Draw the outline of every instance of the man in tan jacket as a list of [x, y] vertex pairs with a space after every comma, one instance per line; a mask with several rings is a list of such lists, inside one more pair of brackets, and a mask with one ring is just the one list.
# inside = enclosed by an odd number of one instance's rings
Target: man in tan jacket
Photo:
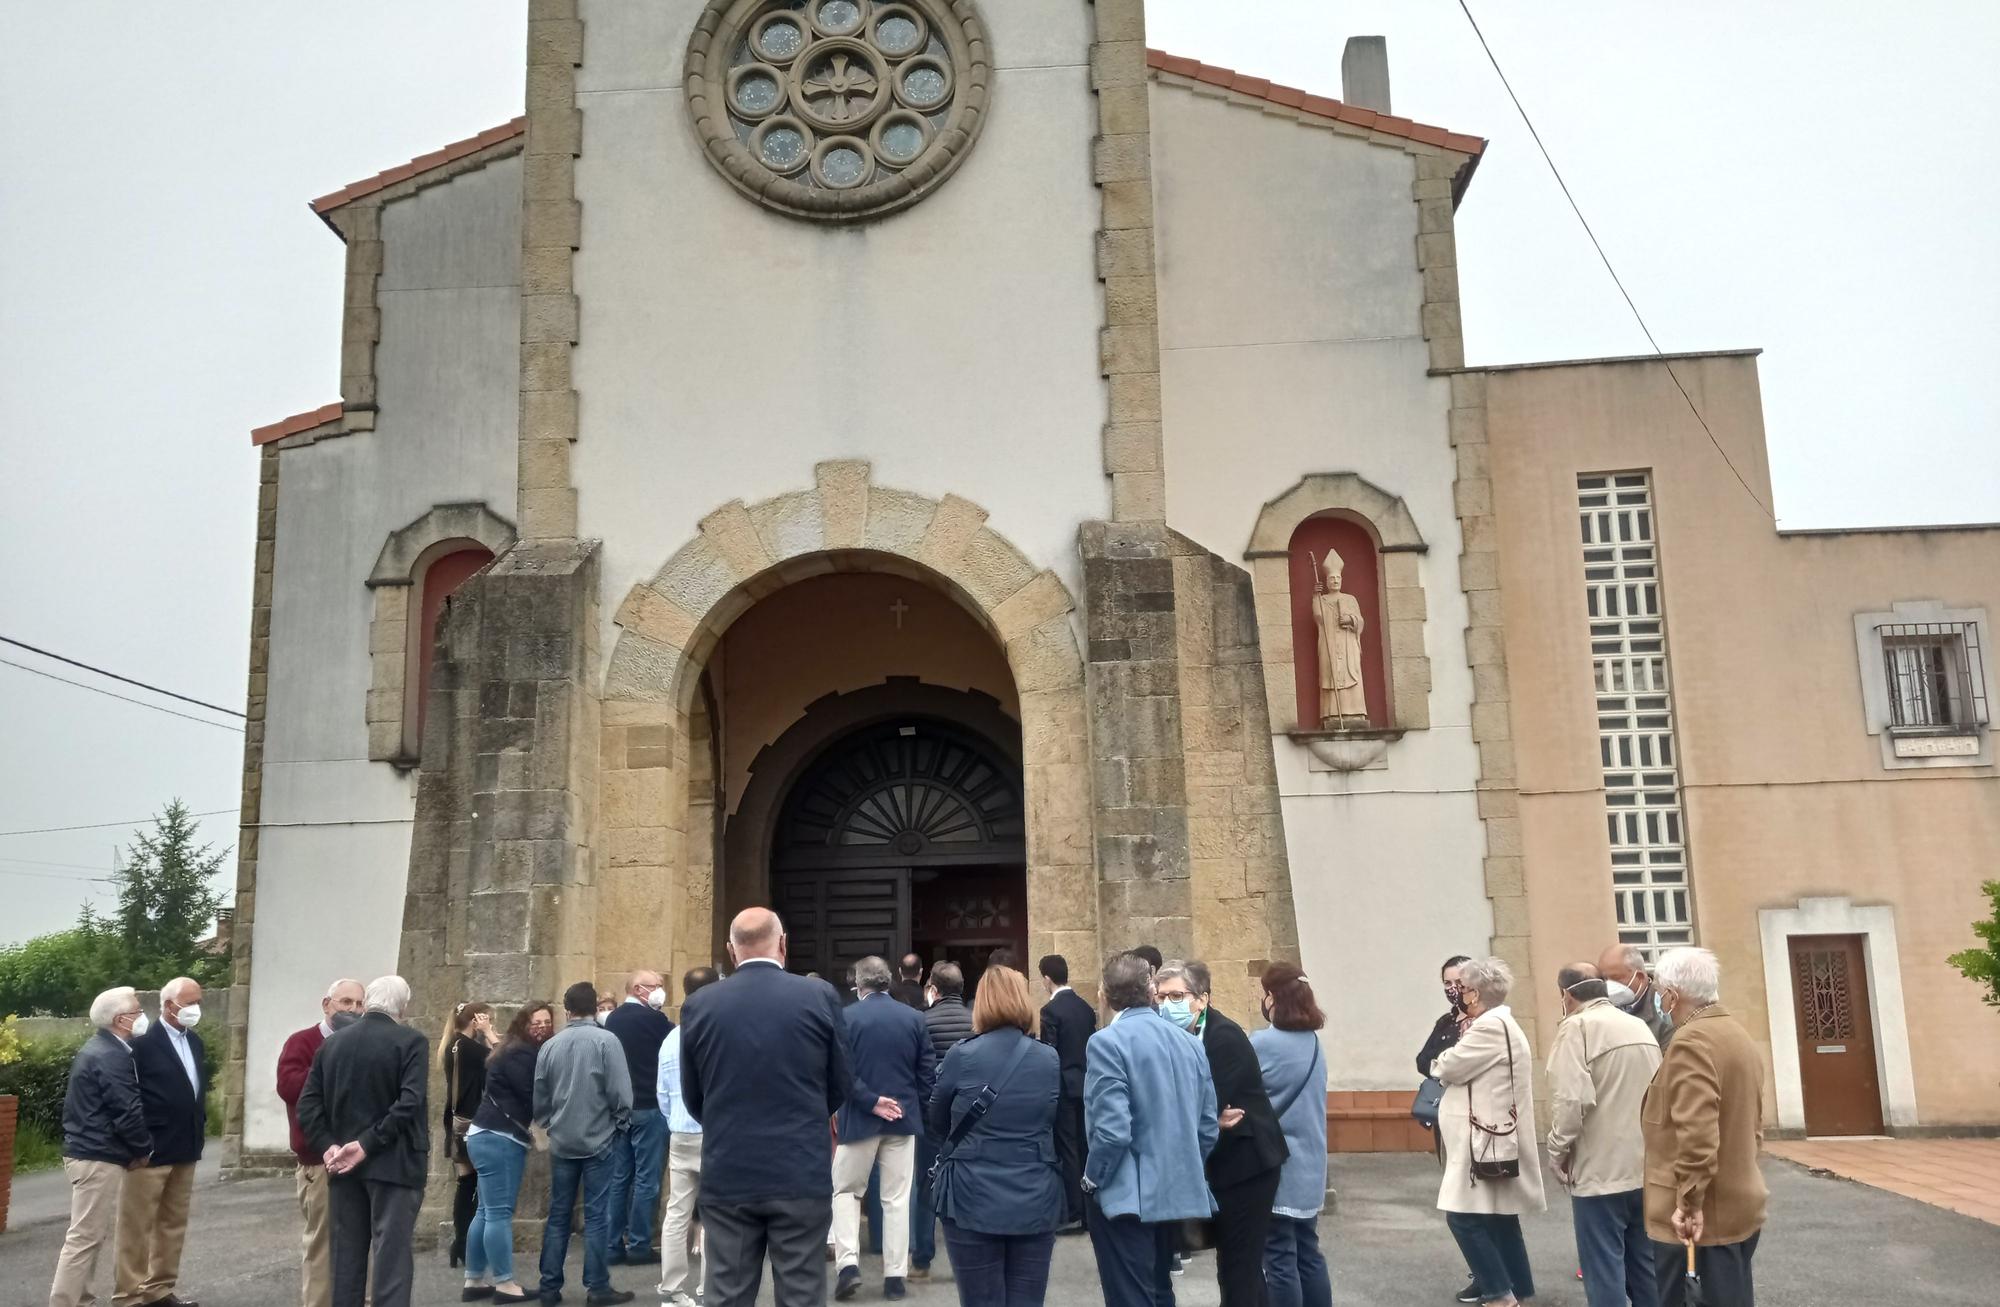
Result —
[[1697, 1266], [1707, 1307], [1746, 1307], [1754, 1302], [1752, 1262], [1766, 1214], [1767, 1189], [1757, 1163], [1761, 1144], [1762, 1064], [1753, 1042], [1738, 1021], [1719, 1002], [1719, 964], [1706, 949], [1678, 948], [1663, 954], [1653, 976], [1664, 1006], [1674, 1017], [1676, 1032], [1644, 1101], [1645, 1210], [1648, 1235], [1653, 1239], [1660, 1307], [1684, 1307], [1685, 1241], [1697, 1245]]
[[1554, 1107], [1548, 1143], [1551, 1171], [1569, 1188], [1578, 1255], [1590, 1307], [1655, 1307], [1657, 1294], [1652, 1245], [1645, 1231], [1643, 1193], [1645, 1149], [1640, 1116], [1647, 1088], [1662, 1060], [1658, 1044], [1647, 1024], [1614, 1006], [1594, 966], [1576, 962], [1559, 970], [1560, 1001], [1566, 1015], [1555, 1036], [1548, 1064]]

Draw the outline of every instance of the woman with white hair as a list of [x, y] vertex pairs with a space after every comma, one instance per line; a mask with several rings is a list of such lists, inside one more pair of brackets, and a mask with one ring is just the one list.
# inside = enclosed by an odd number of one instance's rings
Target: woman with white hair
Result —
[[1514, 980], [1510, 967], [1498, 958], [1468, 960], [1461, 965], [1462, 1005], [1472, 1019], [1455, 1044], [1437, 1057], [1432, 1073], [1446, 1086], [1439, 1112], [1439, 1130], [1445, 1154], [1445, 1169], [1437, 1204], [1473, 1273], [1484, 1304], [1513, 1304], [1531, 1299], [1535, 1291], [1518, 1216], [1546, 1208], [1536, 1144], [1532, 1049], [1505, 1003]]

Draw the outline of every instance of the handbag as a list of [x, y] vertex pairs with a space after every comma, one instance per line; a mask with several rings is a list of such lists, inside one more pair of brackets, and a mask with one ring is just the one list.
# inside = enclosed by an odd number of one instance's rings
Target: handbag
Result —
[[927, 1179], [934, 1189], [943, 1167], [963, 1141], [982, 1121], [1024, 1060], [1034, 1040], [1024, 1034], [998, 1077], [982, 1087], [965, 1113], [954, 1126], [927, 1173]]
[[1436, 1076], [1428, 1076], [1423, 1081], [1415, 1096], [1410, 1110], [1412, 1117], [1427, 1129], [1435, 1130], [1438, 1124], [1445, 1087]]
[[[1514, 1136], [1517, 1132], [1519, 1114], [1511, 1030], [1503, 1028], [1503, 1036], [1506, 1041], [1510, 1091], [1510, 1106], [1505, 1126], [1489, 1125], [1480, 1121], [1471, 1108], [1472, 1097], [1470, 1082], [1466, 1085], [1468, 1096], [1468, 1117], [1472, 1133], [1472, 1155], [1469, 1160], [1469, 1185], [1474, 1186], [1481, 1180], [1494, 1181], [1518, 1178], [1520, 1171], [1519, 1149], [1512, 1158], [1496, 1158], [1491, 1155], [1501, 1141]], [[1487, 1153], [1486, 1157], [1479, 1156], [1480, 1146], [1483, 1142]]]

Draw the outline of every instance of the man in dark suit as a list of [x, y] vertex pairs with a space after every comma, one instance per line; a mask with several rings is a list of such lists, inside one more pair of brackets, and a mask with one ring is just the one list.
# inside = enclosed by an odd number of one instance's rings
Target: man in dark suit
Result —
[[1084, 1217], [1081, 1181], [1087, 1158], [1083, 1103], [1087, 1043], [1097, 1026], [1095, 1010], [1070, 987], [1066, 959], [1058, 954], [1042, 957], [1038, 969], [1051, 998], [1040, 1011], [1041, 1041], [1056, 1049], [1059, 1057], [1061, 1092], [1056, 1122], [1055, 1142], [1058, 1164], [1063, 1175], [1067, 1226], [1081, 1227]]
[[201, 1016], [202, 987], [190, 978], [179, 976], [160, 990], [161, 1019], [131, 1044], [144, 1116], [154, 1144], [149, 1164], [126, 1174], [119, 1207], [115, 1302], [118, 1307], [198, 1307], [175, 1292], [188, 1222], [196, 1165], [202, 1154], [206, 1121], [205, 1098], [208, 1086], [204, 1047], [194, 1030]]
[[898, 976], [890, 985], [889, 992], [892, 998], [920, 1012], [926, 1007], [923, 982], [924, 966], [922, 958], [914, 953], [908, 953], [901, 958], [898, 969]]
[[328, 1036], [314, 1060], [298, 1103], [298, 1121], [311, 1147], [323, 1157], [328, 1176], [334, 1307], [361, 1307], [371, 1282], [373, 1307], [409, 1307], [413, 1272], [411, 1236], [423, 1195], [429, 1148], [427, 1042], [421, 1033], [401, 1024], [412, 994], [406, 980], [392, 974], [367, 984], [363, 1019]]
[[840, 1108], [837, 1121], [838, 1140], [833, 1167], [833, 1226], [838, 1274], [836, 1297], [845, 1301], [860, 1288], [859, 1237], [861, 1199], [873, 1168], [880, 1162], [885, 1297], [904, 1298], [910, 1255], [910, 1202], [916, 1155], [915, 1143], [935, 1075], [935, 1053], [922, 1016], [889, 996], [890, 970], [882, 958], [870, 956], [855, 964], [859, 999], [844, 1015], [853, 1083], [849, 1101]]
[[849, 1098], [852, 1082], [839, 998], [826, 982], [786, 973], [787, 946], [781, 921], [767, 908], [749, 908], [732, 921], [728, 951], [736, 970], [728, 979], [701, 989], [683, 1005], [680, 1068], [685, 1109], [703, 1126], [703, 1172], [698, 1211], [704, 1230], [708, 1307], [754, 1307], [761, 1284], [763, 1261], [769, 1251], [776, 1307], [824, 1307], [826, 1286], [822, 1252], [831, 1220], [829, 1119]]

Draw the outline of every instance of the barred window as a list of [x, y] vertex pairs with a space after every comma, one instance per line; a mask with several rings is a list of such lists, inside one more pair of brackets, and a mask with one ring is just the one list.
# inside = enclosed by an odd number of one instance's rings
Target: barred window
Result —
[[1966, 622], [1880, 624], [1875, 629], [1881, 641], [1892, 729], [1971, 731], [1989, 722], [1982, 652], [1977, 623]]

